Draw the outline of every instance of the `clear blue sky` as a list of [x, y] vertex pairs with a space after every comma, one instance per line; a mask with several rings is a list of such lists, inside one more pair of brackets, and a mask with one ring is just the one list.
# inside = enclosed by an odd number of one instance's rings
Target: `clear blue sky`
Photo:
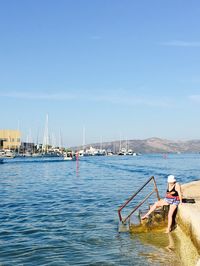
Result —
[[25, 141], [29, 133], [35, 141], [38, 136], [42, 141], [46, 114], [49, 113], [49, 126], [51, 134], [57, 139], [61, 128], [63, 142], [68, 146], [82, 144], [82, 128], [86, 127], [86, 143], [114, 140], [121, 138], [127, 139], [158, 137], [172, 139], [200, 139], [200, 2], [192, 0], [169, 0], [165, 1], [155, 0], [53, 0], [0, 0], [0, 70], [1, 128], [15, 129], [19, 125]]

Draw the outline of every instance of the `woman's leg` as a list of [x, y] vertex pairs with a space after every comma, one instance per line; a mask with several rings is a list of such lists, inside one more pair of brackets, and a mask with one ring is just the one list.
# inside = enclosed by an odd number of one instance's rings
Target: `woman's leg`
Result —
[[172, 219], [175, 209], [176, 211], [177, 205], [171, 204], [169, 209], [168, 216], [168, 225], [166, 233], [169, 233], [171, 230], [172, 223]]
[[150, 209], [145, 215], [141, 217], [141, 219], [145, 219], [148, 218], [149, 215], [157, 208], [164, 206], [169, 205], [164, 199], [162, 199], [158, 201], [154, 203], [154, 204]]

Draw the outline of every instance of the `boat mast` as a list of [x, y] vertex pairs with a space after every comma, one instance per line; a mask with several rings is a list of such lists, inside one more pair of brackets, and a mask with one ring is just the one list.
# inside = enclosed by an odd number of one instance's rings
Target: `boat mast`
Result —
[[103, 139], [101, 135], [100, 148], [101, 152], [103, 148]]
[[[18, 147], [17, 152], [19, 156], [20, 150], [21, 143], [18, 145]], [[20, 121], [18, 119], [18, 132], [20, 132]], [[21, 138], [20, 141], [21, 142]]]
[[44, 133], [43, 144], [43, 150], [46, 152], [48, 152], [49, 140], [49, 135], [48, 120], [48, 113], [46, 116], [46, 121]]
[[83, 126], [83, 142], [82, 147], [83, 145], [83, 150], [85, 150], [85, 126]]
[[129, 148], [129, 143], [127, 137], [126, 139], [126, 152], [128, 152]]
[[59, 131], [59, 149], [63, 148], [62, 147], [62, 141], [61, 128]]
[[120, 136], [119, 147], [119, 153], [121, 150], [121, 134], [120, 132]]

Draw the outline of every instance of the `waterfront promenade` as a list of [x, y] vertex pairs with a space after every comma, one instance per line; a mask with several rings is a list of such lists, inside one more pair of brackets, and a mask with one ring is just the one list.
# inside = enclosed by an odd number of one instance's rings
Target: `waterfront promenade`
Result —
[[196, 203], [183, 203], [183, 204], [179, 206], [179, 208], [177, 216], [177, 222], [181, 228], [190, 238], [200, 254], [200, 180], [196, 181], [182, 185], [182, 188], [183, 198], [190, 199], [194, 199]]

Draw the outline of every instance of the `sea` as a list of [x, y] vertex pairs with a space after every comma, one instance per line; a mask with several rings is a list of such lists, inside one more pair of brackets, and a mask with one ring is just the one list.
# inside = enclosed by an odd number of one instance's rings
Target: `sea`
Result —
[[[115, 156], [83, 157], [76, 161], [66, 161], [59, 159], [49, 159], [23, 158], [7, 159], [0, 167], [0, 265], [79, 265], [123, 265], [181, 265], [181, 260], [176, 253], [168, 249], [169, 241], [168, 235], [163, 233], [149, 233], [131, 234], [127, 232], [119, 232], [119, 225], [118, 208], [152, 176], [154, 176], [158, 187], [160, 197], [164, 196], [166, 190], [167, 176], [172, 173], [181, 184], [200, 179], [200, 154], [170, 154], [163, 156], [161, 153], [137, 156]], [[125, 215], [145, 197], [149, 186], [136, 197], [135, 201], [121, 215]], [[149, 200], [149, 204], [156, 200], [156, 195]], [[148, 208], [147, 203], [140, 208]]]

